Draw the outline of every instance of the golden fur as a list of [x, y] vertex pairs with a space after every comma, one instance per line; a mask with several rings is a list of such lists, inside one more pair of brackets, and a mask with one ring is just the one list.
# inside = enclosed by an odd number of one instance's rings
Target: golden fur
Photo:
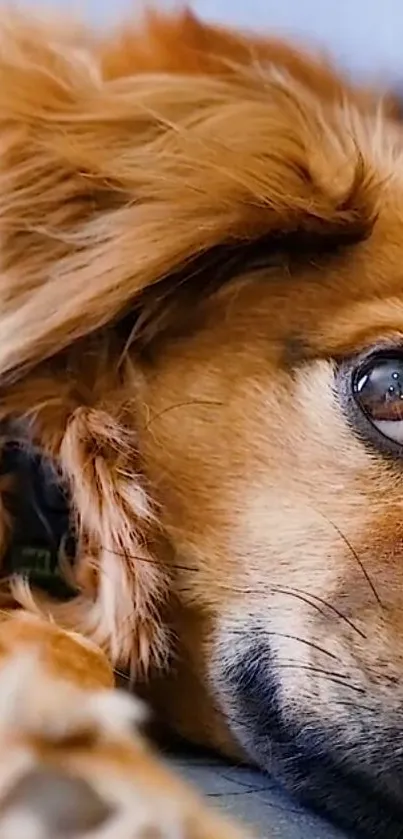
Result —
[[[3, 609], [20, 604], [29, 614], [5, 610], [0, 645], [8, 659], [27, 640], [42, 652], [39, 681], [60, 672], [83, 689], [82, 675], [91, 649], [96, 683], [109, 688], [114, 667], [128, 674], [169, 725], [192, 740], [265, 765], [240, 724], [231, 678], [248, 631], [269, 640], [284, 718], [315, 711], [319, 753], [323, 748], [321, 731], [337, 727], [354, 739], [364, 713], [350, 708], [364, 694], [371, 728], [391, 732], [400, 702], [396, 687], [402, 675], [401, 473], [399, 467], [366, 448], [346, 420], [334, 394], [334, 365], [382, 340], [402, 341], [403, 321], [401, 274], [403, 239], [402, 133], [398, 103], [373, 91], [353, 89], [325, 63], [275, 41], [202, 25], [189, 13], [166, 16], [149, 11], [142, 24], [102, 37], [75, 26], [12, 15], [0, 24], [0, 413], [6, 432], [53, 459], [68, 486], [79, 533], [78, 597], [66, 604], [47, 600], [19, 580], [4, 584]], [[87, 719], [73, 720], [71, 738], [31, 726], [13, 718], [11, 742], [25, 736], [39, 766], [59, 765], [91, 779], [96, 765], [107, 776], [114, 758], [105, 754]], [[186, 795], [144, 760], [133, 769], [134, 742], [129, 774], [131, 787], [149, 790], [155, 819], [155, 796], [187, 802]], [[185, 836], [230, 836], [201, 810]], [[142, 833], [131, 814], [125, 828], [115, 828], [114, 839]], [[4, 487], [3, 551], [13, 526], [8, 513]], [[16, 662], [16, 696], [23, 696], [24, 666]], [[351, 811], [350, 821], [370, 834], [365, 815]], [[357, 753], [377, 762], [371, 751], [357, 733]], [[344, 803], [339, 814], [330, 796], [321, 806], [348, 821]]]

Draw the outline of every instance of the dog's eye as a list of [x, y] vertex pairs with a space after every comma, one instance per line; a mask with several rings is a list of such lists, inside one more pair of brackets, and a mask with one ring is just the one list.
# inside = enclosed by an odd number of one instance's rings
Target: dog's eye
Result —
[[356, 370], [353, 380], [353, 389], [355, 401], [373, 425], [386, 437], [398, 443], [403, 445], [403, 355], [373, 358], [362, 367]]

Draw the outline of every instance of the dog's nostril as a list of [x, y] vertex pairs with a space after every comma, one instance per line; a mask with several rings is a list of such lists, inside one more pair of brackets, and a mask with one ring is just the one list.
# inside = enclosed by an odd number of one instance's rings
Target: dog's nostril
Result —
[[64, 839], [96, 829], [112, 815], [113, 809], [104, 802], [97, 792], [87, 781], [56, 769], [44, 768], [33, 770], [25, 774], [6, 795], [0, 806], [0, 837], [13, 839], [20, 835], [18, 826], [26, 828], [24, 835], [30, 839], [29, 826], [31, 819], [33, 826], [33, 835], [46, 839]]

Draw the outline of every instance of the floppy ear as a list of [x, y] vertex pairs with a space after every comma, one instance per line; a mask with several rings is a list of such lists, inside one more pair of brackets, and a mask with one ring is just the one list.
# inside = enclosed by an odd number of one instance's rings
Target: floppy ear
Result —
[[[31, 24], [14, 17], [8, 25], [3, 22], [0, 37], [0, 377], [29, 368], [86, 334], [120, 317], [135, 303], [139, 293], [199, 255], [222, 243], [250, 242], [264, 236], [304, 229], [317, 236], [366, 232], [373, 213], [372, 183], [343, 123], [343, 116], [290, 77], [283, 79], [276, 69], [235, 63], [229, 76], [204, 72], [202, 62], [197, 73], [185, 63], [176, 73], [164, 72], [159, 59], [165, 36], [171, 45], [169, 23], [160, 24], [156, 66], [125, 78], [112, 78], [107, 69], [107, 52], [86, 33]], [[141, 50], [153, 54], [156, 37], [154, 24], [141, 32]]]
[[[167, 586], [161, 568], [153, 562], [153, 519], [137, 463], [134, 401], [136, 372], [129, 356], [117, 372], [119, 330], [101, 329], [138, 308], [144, 293], [164, 282], [179, 296], [184, 277], [191, 284], [193, 273], [181, 270], [223, 245], [236, 248], [281, 234], [304, 233], [319, 238], [364, 236], [371, 224], [374, 205], [372, 181], [342, 121], [342, 114], [291, 77], [285, 79], [275, 70], [233, 57], [230, 73], [214, 72], [210, 59], [210, 34], [206, 29], [207, 50], [196, 71], [182, 58], [174, 73], [166, 56], [171, 55], [172, 33], [167, 21], [145, 25], [138, 43], [139, 55], [154, 56], [130, 75], [118, 77], [110, 68], [117, 41], [102, 45], [84, 31], [49, 23], [41, 25], [14, 17], [0, 25], [0, 350], [1, 417], [23, 416], [36, 444], [59, 463], [70, 485], [78, 521], [85, 592], [70, 604], [51, 607], [60, 622], [84, 633], [108, 649], [113, 660], [145, 667], [150, 653], [167, 649], [157, 609]], [[188, 18], [184, 21], [200, 44], [204, 32]], [[34, 609], [30, 592], [19, 591], [18, 601]], [[69, 347], [68, 362], [57, 355]], [[90, 598], [92, 573], [96, 584]]]

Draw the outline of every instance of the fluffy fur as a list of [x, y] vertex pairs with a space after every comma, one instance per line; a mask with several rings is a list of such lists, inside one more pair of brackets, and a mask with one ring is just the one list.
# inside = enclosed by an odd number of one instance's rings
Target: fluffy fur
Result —
[[[1, 22], [0, 43], [0, 411], [5, 435], [52, 458], [68, 488], [79, 536], [78, 597], [66, 605], [47, 600], [18, 580], [4, 586], [3, 603], [35, 613], [44, 632], [73, 631], [98, 647], [112, 666], [126, 672], [139, 686], [148, 675], [147, 695], [169, 724], [187, 737], [269, 767], [267, 740], [271, 743], [274, 768], [306, 799], [371, 836], [375, 824], [385, 837], [394, 835], [395, 815], [382, 816], [392, 781], [376, 781], [362, 763], [375, 767], [390, 736], [398, 706], [391, 687], [402, 675], [403, 661], [396, 643], [401, 628], [400, 565], [396, 558], [401, 508], [401, 472], [358, 439], [335, 396], [334, 365], [386, 338], [401, 341], [402, 139], [398, 103], [374, 91], [353, 89], [326, 64], [276, 41], [202, 25], [188, 12], [166, 16], [149, 11], [142, 23], [104, 37], [69, 24], [12, 16]], [[375, 786], [370, 800], [325, 776], [318, 792], [315, 763], [322, 756], [344, 778], [347, 745], [352, 741], [352, 775]], [[369, 708], [348, 709], [341, 684], [364, 693]], [[11, 530], [4, 491], [3, 551]], [[295, 747], [295, 775], [284, 741]], [[377, 733], [369, 746], [364, 735], [367, 724]], [[308, 729], [316, 732], [312, 744], [303, 745]], [[297, 717], [306, 720], [303, 736], [298, 733]], [[303, 769], [312, 749], [312, 769]]]

